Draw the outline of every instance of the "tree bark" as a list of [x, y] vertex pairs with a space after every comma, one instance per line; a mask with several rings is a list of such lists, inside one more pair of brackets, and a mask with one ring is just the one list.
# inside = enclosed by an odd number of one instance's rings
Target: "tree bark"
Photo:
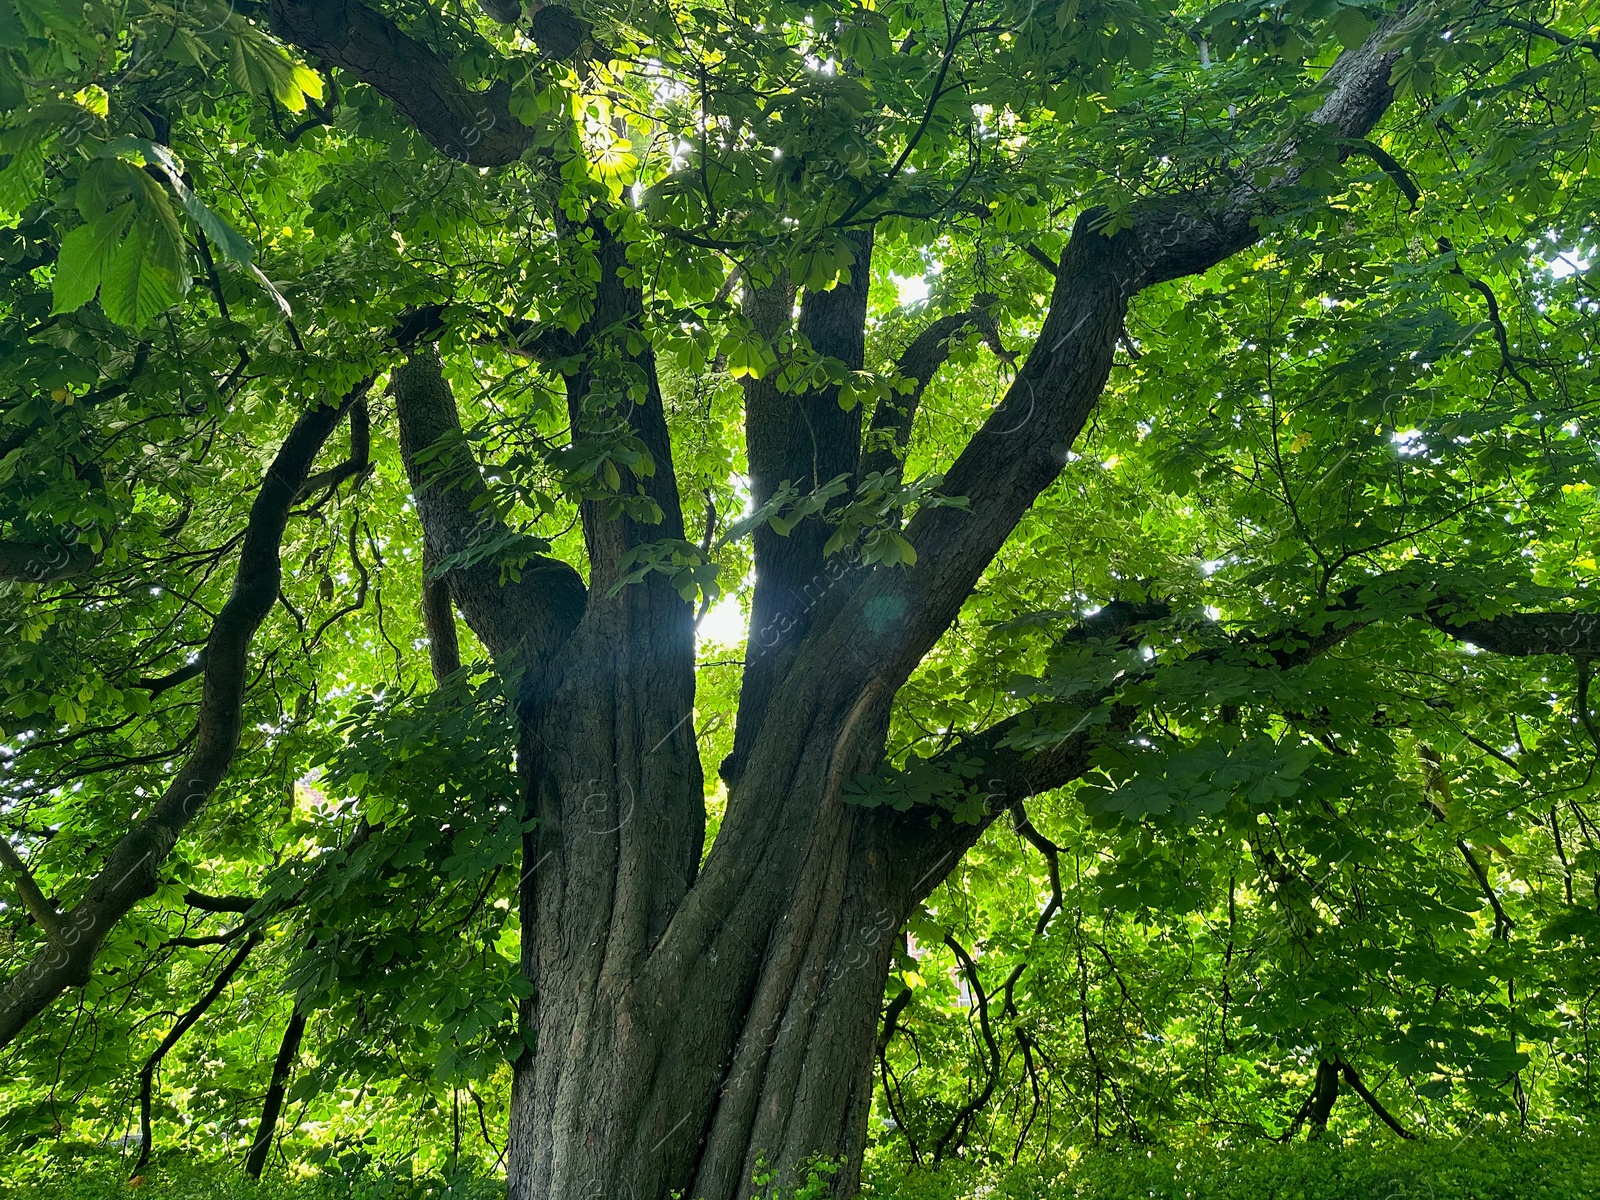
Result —
[[256, 1134], [245, 1163], [245, 1172], [251, 1177], [259, 1180], [270, 1152], [286, 1092], [289, 1078], [298, 1055], [306, 1024], [306, 1015], [297, 1004], [287, 1025], [275, 1059]]
[[[766, 718], [771, 697], [821, 610], [843, 596], [832, 592], [840, 564], [825, 562], [824, 547], [834, 530], [823, 511], [806, 517], [782, 536], [764, 522], [752, 535], [756, 581], [751, 603], [751, 630], [737, 714], [734, 749], [724, 777], [736, 781]], [[840, 386], [830, 385], [797, 395], [783, 390], [769, 376], [746, 387], [746, 440], [753, 499], [758, 508], [768, 503], [785, 484], [805, 496], [842, 477], [853, 483], [861, 463], [862, 421], [861, 407], [840, 408]], [[873, 237], [870, 229], [845, 238], [854, 256], [848, 278], [826, 291], [807, 291], [802, 301], [795, 332], [816, 355], [839, 361], [849, 372], [862, 370]], [[774, 287], [753, 312], [764, 336], [771, 337], [787, 324], [787, 288]], [[768, 310], [781, 304], [782, 314]]]
[[1319, 1059], [1308, 1117], [1313, 1140], [1325, 1135], [1331, 1112], [1338, 1097], [1340, 1086], [1340, 1064]]
[[[615, 717], [603, 705], [575, 719], [577, 694], [561, 691], [551, 706], [562, 741], [541, 756], [539, 835], [532, 846], [537, 942], [528, 970], [538, 989], [531, 1008], [533, 1052], [523, 1058], [514, 1099], [509, 1185], [512, 1200], [548, 1196], [666, 1197], [672, 1191], [730, 1200], [757, 1194], [756, 1175], [771, 1171], [778, 1187], [792, 1186], [819, 1156], [842, 1164], [833, 1184], [841, 1196], [854, 1191], [867, 1129], [877, 1017], [898, 931], [909, 913], [956, 864], [994, 815], [1019, 800], [1085, 772], [1094, 733], [1080, 734], [1031, 759], [1001, 746], [1007, 727], [961, 748], [984, 764], [992, 812], [978, 824], [930, 826], [925, 813], [854, 807], [840, 798], [841, 773], [815, 738], [798, 738], [785, 791], [766, 773], [747, 772], [739, 794], [770, 785], [750, 809], [787, 809], [791, 818], [759, 843], [720, 840], [700, 876], [692, 876], [691, 840], [670, 860], [670, 780], [627, 792], [619, 805], [590, 752], [602, 727], [616, 740]], [[649, 903], [636, 867], [651, 852], [657, 880], [684, 881]]]
[[0, 542], [0, 581], [12, 581], [43, 585], [78, 577], [89, 573], [98, 562], [98, 556], [86, 545], [64, 539], [40, 543]]
[[460, 651], [448, 581], [428, 579], [425, 568], [421, 589], [421, 601], [425, 630], [428, 639], [430, 666], [436, 685], [440, 685], [461, 666]]

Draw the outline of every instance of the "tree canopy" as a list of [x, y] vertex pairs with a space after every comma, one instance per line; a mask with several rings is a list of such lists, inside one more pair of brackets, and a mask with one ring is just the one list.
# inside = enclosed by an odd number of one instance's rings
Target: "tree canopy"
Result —
[[505, 1167], [512, 1196], [745, 1198], [824, 1172], [848, 1196], [863, 1161], [1005, 1160], [1102, 1142], [1285, 1138], [1368, 1124], [1402, 1137], [1588, 1110], [1600, 926], [1600, 644], [1594, 148], [1600, 13], [1592, 3], [1107, 0], [449, 3], [420, 0], [0, 0], [0, 1147], [135, 1136], [140, 1162], [185, 1139], [227, 1146], [258, 1176], [273, 1153], [306, 1162], [375, 1135]]

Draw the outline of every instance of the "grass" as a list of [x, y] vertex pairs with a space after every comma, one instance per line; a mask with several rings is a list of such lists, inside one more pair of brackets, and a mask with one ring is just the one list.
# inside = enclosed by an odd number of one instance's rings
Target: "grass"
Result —
[[[962, 1162], [940, 1170], [903, 1171], [880, 1165], [867, 1176], [862, 1200], [1600, 1200], [1600, 1138], [1578, 1127], [1560, 1131], [1523, 1134], [1496, 1132], [1418, 1143], [1253, 1145], [1231, 1149], [1156, 1149], [1137, 1147], [1091, 1152], [1069, 1163], [1022, 1165], [992, 1169]], [[383, 1165], [362, 1152], [307, 1165], [292, 1177], [281, 1168], [259, 1184], [245, 1178], [236, 1163], [169, 1151], [132, 1186], [124, 1159], [99, 1147], [65, 1146], [0, 1165], [0, 1200], [298, 1200], [489, 1200], [504, 1193], [498, 1179], [413, 1175], [409, 1163]]]

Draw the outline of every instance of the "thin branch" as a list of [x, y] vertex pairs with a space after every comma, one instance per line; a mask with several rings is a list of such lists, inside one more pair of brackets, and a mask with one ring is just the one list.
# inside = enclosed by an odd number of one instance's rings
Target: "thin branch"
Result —
[[1505, 27], [1512, 28], [1527, 32], [1554, 42], [1564, 48], [1575, 45], [1588, 50], [1600, 61], [1600, 42], [1574, 37], [1534, 22], [1515, 19], [1505, 19], [1500, 23]]
[[302, 485], [296, 497], [297, 503], [308, 498], [316, 492], [325, 488], [331, 491], [347, 479], [366, 474], [370, 469], [370, 416], [364, 398], [351, 407], [349, 414], [350, 432], [350, 451], [347, 459], [336, 466], [308, 477]]
[[274, 1064], [257, 1131], [245, 1163], [245, 1172], [253, 1178], [259, 1180], [271, 1147], [287, 1086], [288, 1079], [298, 1055], [306, 1024], [306, 1014], [297, 1004], [286, 1027]]
[[917, 411], [924, 391], [938, 370], [948, 359], [952, 342], [969, 328], [976, 327], [997, 356], [1009, 363], [1015, 359], [1000, 341], [998, 326], [986, 308], [980, 306], [968, 311], [944, 316], [924, 328], [902, 351], [896, 362], [896, 373], [914, 385], [909, 394], [888, 394], [875, 406], [865, 440], [866, 448], [861, 460], [859, 475], [864, 478], [876, 472], [887, 475], [898, 473], [911, 437]]
[[185, 895], [184, 903], [191, 907], [214, 913], [228, 912], [235, 913], [247, 913], [259, 902], [257, 898], [242, 896], [214, 896], [190, 889]]
[[190, 662], [164, 676], [137, 680], [134, 686], [151, 692], [152, 699], [168, 690], [203, 674], [205, 669], [205, 654], [204, 649]]
[[[1429, 746], [1419, 743], [1417, 750], [1422, 766], [1428, 790], [1439, 797], [1438, 801], [1425, 794], [1423, 803], [1439, 823], [1448, 825], [1449, 785], [1443, 771], [1442, 758]], [[1455, 844], [1491, 907], [1495, 919], [1494, 936], [1501, 940], [1509, 940], [1513, 925], [1493, 887], [1486, 871], [1472, 849], [1463, 838], [1455, 838]]]
[[[1018, 799], [1011, 807], [1014, 831], [1042, 854], [1046, 861], [1051, 893], [1050, 897], [1035, 923], [1033, 941], [1037, 942], [1044, 934], [1054, 916], [1063, 906], [1063, 899], [1059, 865], [1060, 847], [1040, 833], [1032, 823], [1022, 802]], [[1014, 1000], [1014, 990], [1029, 963], [1026, 955], [1013, 969], [1003, 984], [1004, 1003], [1002, 1009], [1004, 1015], [1015, 1016], [1017, 1011]]]
[[[1519, 371], [1509, 345], [1507, 330], [1501, 315], [1498, 300], [1493, 290], [1483, 281], [1466, 274], [1457, 260], [1451, 267], [1451, 273], [1461, 277], [1469, 286], [1483, 297], [1486, 303], [1489, 321], [1495, 336], [1504, 370], [1522, 386], [1531, 403], [1537, 403], [1536, 393], [1529, 382]], [[1440, 252], [1453, 253], [1454, 247], [1449, 238], [1439, 238], [1438, 245]]]
[[1023, 245], [1022, 249], [1041, 266], [1054, 278], [1059, 270], [1059, 264], [1037, 245], [1033, 241]]
[[152, 1147], [152, 1096], [155, 1071], [166, 1055], [220, 996], [245, 960], [261, 941], [262, 934], [258, 931], [252, 934], [224, 967], [208, 990], [177, 1022], [147, 1059], [140, 1073], [140, 1120], [141, 1150], [132, 1175], [138, 1175], [148, 1162]]
[[1391, 1130], [1403, 1139], [1414, 1140], [1415, 1135], [1404, 1128], [1365, 1085], [1351, 1065], [1341, 1060], [1342, 1075], [1345, 1082]]
[[12, 873], [19, 893], [26, 908], [52, 945], [58, 949], [65, 949], [68, 944], [60, 922], [61, 915], [39, 887], [32, 873], [5, 836], [0, 833], [0, 862]]
[[1001, 1068], [1001, 1058], [998, 1044], [993, 1033], [989, 1018], [988, 995], [984, 992], [975, 962], [968, 953], [952, 935], [946, 934], [944, 941], [956, 956], [971, 987], [975, 1006], [978, 1010], [980, 1031], [989, 1054], [989, 1066], [984, 1087], [956, 1115], [945, 1133], [936, 1144], [933, 1157], [936, 1163], [942, 1160], [948, 1147], [959, 1146], [973, 1119], [988, 1102], [998, 1081]]
[[1411, 209], [1415, 209], [1421, 197], [1420, 190], [1412, 177], [1401, 164], [1386, 151], [1370, 140], [1363, 139], [1352, 143], [1353, 152], [1369, 157], [1387, 174], [1406, 197]]

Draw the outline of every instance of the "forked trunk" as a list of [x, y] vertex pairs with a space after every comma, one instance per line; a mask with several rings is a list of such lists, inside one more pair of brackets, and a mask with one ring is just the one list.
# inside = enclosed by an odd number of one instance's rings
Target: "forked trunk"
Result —
[[[978, 830], [963, 827], [929, 870], [927, 820], [841, 802], [840, 783], [863, 764], [837, 758], [841, 722], [792, 723], [782, 763], [757, 753], [730, 803], [716, 851], [700, 870], [700, 787], [689, 704], [692, 681], [663, 678], [625, 644], [585, 645], [581, 633], [566, 660], [573, 665], [546, 704], [528, 714], [526, 740], [538, 826], [528, 838], [524, 894], [525, 968], [536, 989], [525, 1010], [530, 1048], [516, 1068], [508, 1177], [511, 1200], [578, 1198], [736, 1200], [801, 1183], [809, 1166], [826, 1159], [839, 1196], [854, 1192], [870, 1109], [872, 1050], [882, 996], [899, 928], [913, 906], [948, 870]], [[861, 761], [876, 756], [882, 732], [874, 730]], [[683, 708], [659, 702], [667, 691], [683, 697]], [[647, 586], [622, 592], [644, 603]]]

